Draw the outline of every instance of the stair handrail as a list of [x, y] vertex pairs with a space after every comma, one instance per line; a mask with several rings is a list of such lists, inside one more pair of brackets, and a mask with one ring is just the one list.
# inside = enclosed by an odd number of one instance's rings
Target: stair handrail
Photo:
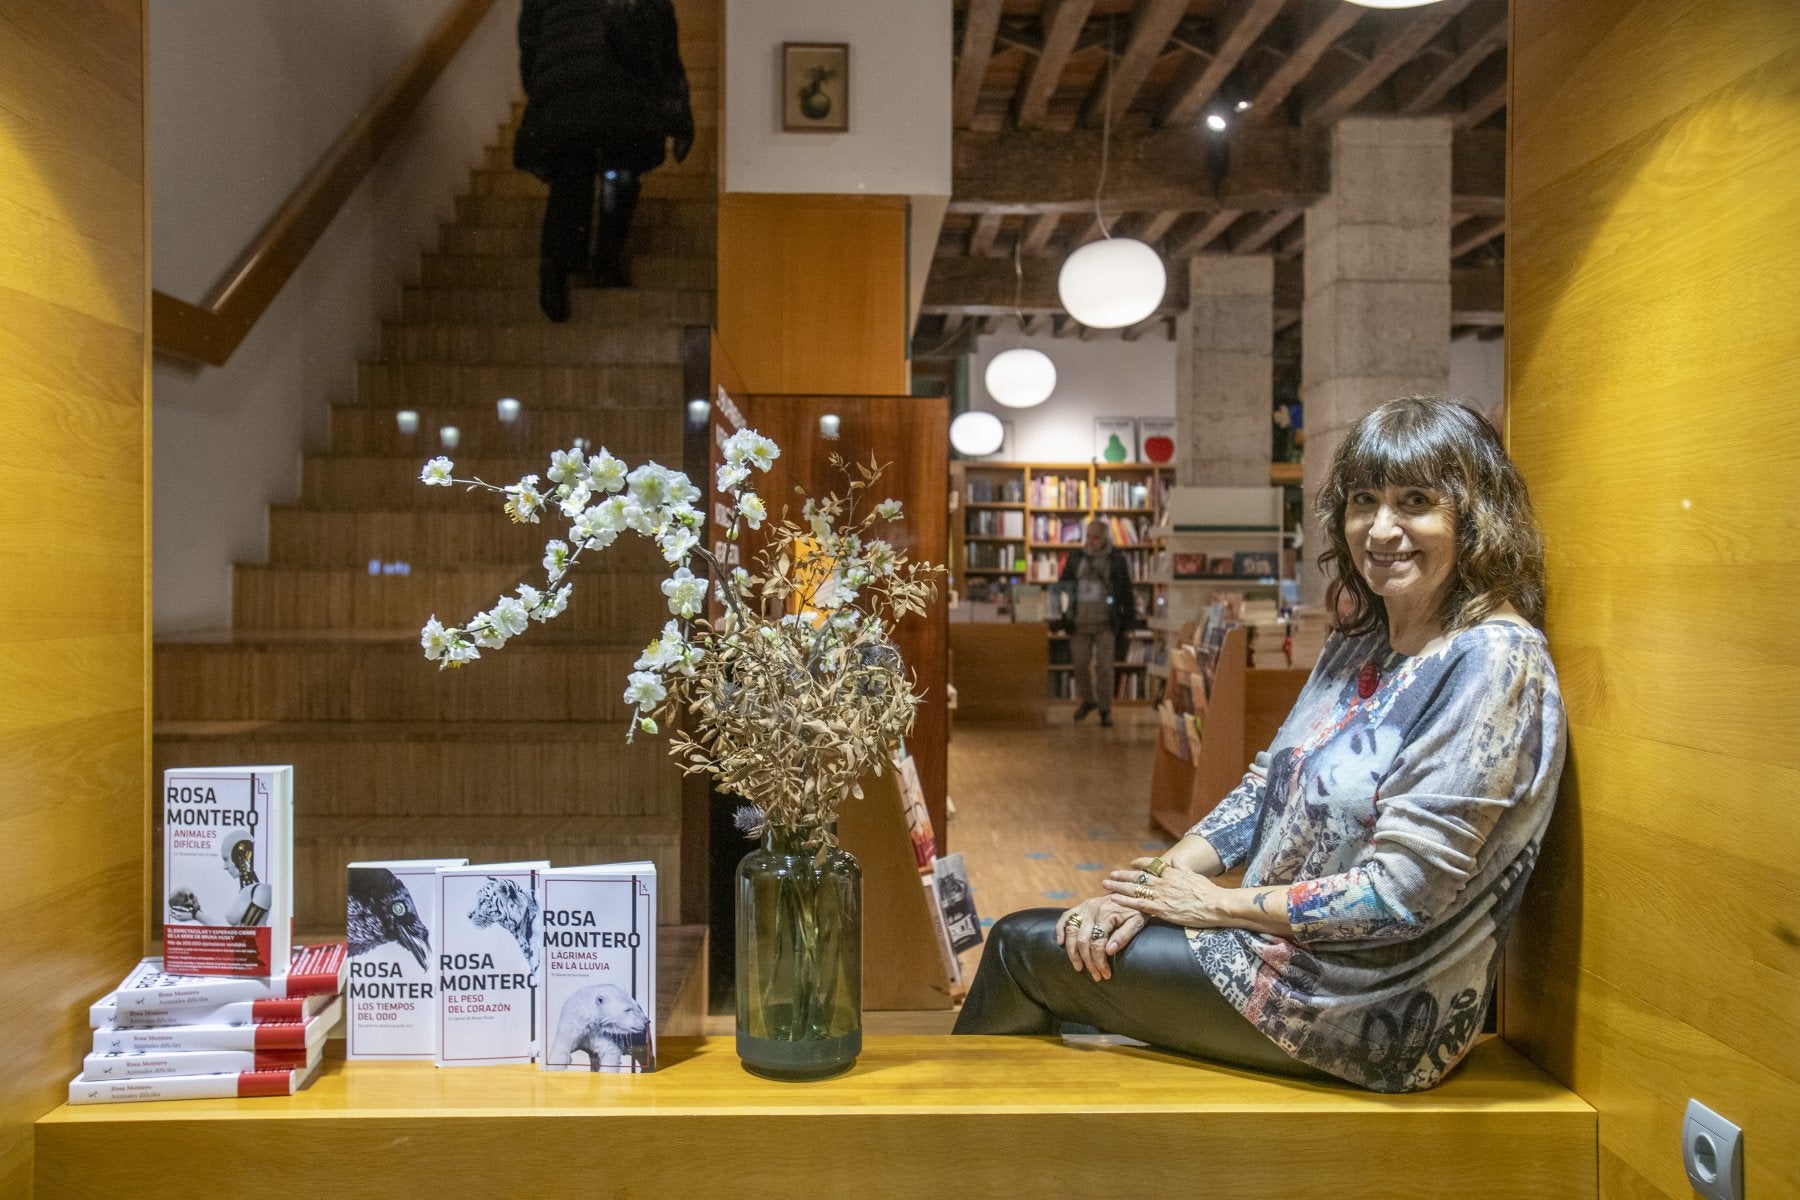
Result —
[[406, 125], [436, 81], [492, 7], [495, 0], [460, 0], [383, 90], [335, 142], [204, 301], [196, 306], [158, 290], [153, 293], [152, 328], [155, 350], [222, 367], [284, 287], [343, 206]]

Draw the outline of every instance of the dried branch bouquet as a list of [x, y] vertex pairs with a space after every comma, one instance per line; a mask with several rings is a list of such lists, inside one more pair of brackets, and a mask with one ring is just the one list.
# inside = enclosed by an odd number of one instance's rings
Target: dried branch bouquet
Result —
[[[919, 697], [891, 639], [897, 620], [926, 609], [943, 568], [914, 562], [874, 532], [903, 518], [898, 500], [866, 504], [884, 469], [874, 461], [852, 465], [832, 456], [848, 481], [842, 495], [804, 499], [799, 520], [769, 520], [766, 503], [747, 487], [753, 470], [769, 471], [780, 448], [751, 429], [728, 438], [716, 482], [733, 515], [725, 537], [766, 529], [752, 571], [740, 566], [727, 570], [701, 542], [703, 496], [686, 475], [651, 462], [632, 470], [603, 448], [590, 457], [580, 448], [553, 452], [546, 486], [533, 474], [507, 487], [453, 476], [453, 462], [441, 456], [424, 465], [421, 482], [504, 494], [504, 510], [515, 523], [539, 523], [549, 510], [571, 521], [567, 537], [546, 543], [546, 588], [525, 584], [461, 626], [445, 627], [433, 615], [421, 632], [424, 655], [444, 667], [459, 667], [564, 611], [573, 585], [562, 581], [585, 552], [602, 550], [627, 531], [653, 539], [674, 571], [662, 585], [672, 617], [636, 662], [623, 697], [635, 710], [629, 732], [653, 733], [684, 710], [692, 719], [671, 734], [671, 750], [687, 773], [704, 772], [757, 806], [744, 832], [757, 836], [764, 826], [808, 833], [808, 845], [826, 846], [839, 804], [861, 794], [860, 779], [885, 768], [890, 744], [910, 731]], [[702, 615], [712, 585], [724, 610], [716, 622]], [[697, 558], [713, 577], [694, 576], [689, 564]]]

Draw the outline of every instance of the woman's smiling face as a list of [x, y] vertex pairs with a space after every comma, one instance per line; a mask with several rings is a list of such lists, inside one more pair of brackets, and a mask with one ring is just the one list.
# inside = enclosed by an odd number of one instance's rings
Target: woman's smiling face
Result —
[[1392, 609], [1395, 605], [1422, 614], [1436, 611], [1454, 576], [1456, 560], [1456, 515], [1450, 497], [1437, 489], [1410, 485], [1352, 488], [1345, 507], [1345, 534], [1354, 566], [1370, 588]]

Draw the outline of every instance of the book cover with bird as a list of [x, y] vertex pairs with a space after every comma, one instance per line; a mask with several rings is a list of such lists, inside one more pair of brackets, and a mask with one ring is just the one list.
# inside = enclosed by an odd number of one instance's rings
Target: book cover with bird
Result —
[[268, 977], [278, 974], [290, 958], [292, 911], [292, 832], [293, 768], [289, 766], [177, 768], [165, 771], [163, 805], [163, 909], [166, 971], [183, 975]]
[[543, 927], [543, 984], [539, 998], [540, 1066], [542, 1070], [635, 1073], [655, 1070], [656, 952], [656, 868], [649, 861], [551, 869], [539, 876]]
[[434, 931], [438, 923], [436, 869], [466, 865], [467, 858], [355, 862], [348, 865], [346, 940], [351, 961], [347, 1000], [347, 1057], [351, 1059], [432, 1059], [435, 1054], [438, 1013]]

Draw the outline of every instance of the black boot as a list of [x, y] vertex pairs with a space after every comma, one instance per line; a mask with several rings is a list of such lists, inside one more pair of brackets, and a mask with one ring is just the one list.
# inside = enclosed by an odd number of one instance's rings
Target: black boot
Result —
[[550, 321], [559, 323], [569, 321], [571, 314], [571, 303], [568, 272], [548, 257], [540, 258], [540, 307]]
[[640, 180], [634, 172], [619, 170], [609, 173], [604, 181], [593, 263], [593, 277], [597, 287], [627, 288], [631, 286], [625, 247], [641, 188]]

